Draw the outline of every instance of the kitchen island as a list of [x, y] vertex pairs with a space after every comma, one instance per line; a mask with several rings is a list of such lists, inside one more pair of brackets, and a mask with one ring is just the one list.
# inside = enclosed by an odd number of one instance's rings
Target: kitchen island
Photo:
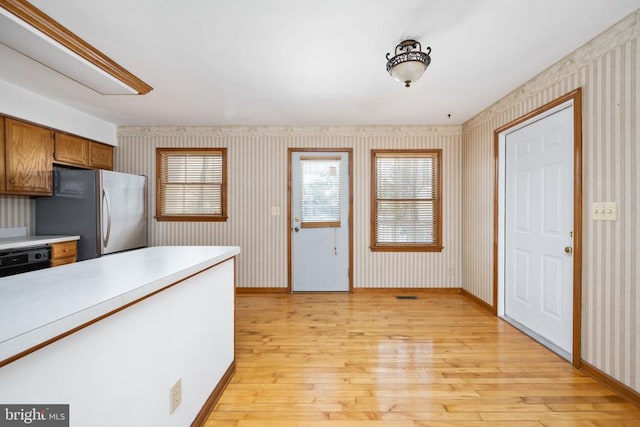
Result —
[[[155, 425], [160, 426], [189, 425], [216, 395], [234, 372], [234, 318], [235, 258], [239, 251], [238, 247], [152, 247], [107, 256], [74, 264], [7, 277], [0, 279], [0, 403], [41, 404], [70, 403], [71, 425]], [[182, 386], [182, 403], [171, 415], [169, 409], [169, 390], [179, 379]]]

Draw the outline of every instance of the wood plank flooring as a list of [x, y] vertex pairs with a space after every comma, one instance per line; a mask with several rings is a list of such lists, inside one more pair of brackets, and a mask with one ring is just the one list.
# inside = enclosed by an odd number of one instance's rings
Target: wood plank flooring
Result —
[[393, 294], [354, 293], [350, 294], [237, 295], [236, 374], [210, 415], [205, 426], [324, 427], [392, 426], [549, 427], [621, 427], [640, 426], [640, 409], [575, 369], [570, 364], [506, 323], [494, 317], [462, 295], [417, 293], [418, 300], [397, 300]]

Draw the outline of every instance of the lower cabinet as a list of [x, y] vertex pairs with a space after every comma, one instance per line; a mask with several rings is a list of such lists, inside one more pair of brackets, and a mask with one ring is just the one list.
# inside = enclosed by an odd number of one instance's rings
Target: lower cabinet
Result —
[[72, 241], [53, 243], [50, 244], [51, 252], [51, 267], [53, 267], [76, 262], [77, 258], [77, 240]]

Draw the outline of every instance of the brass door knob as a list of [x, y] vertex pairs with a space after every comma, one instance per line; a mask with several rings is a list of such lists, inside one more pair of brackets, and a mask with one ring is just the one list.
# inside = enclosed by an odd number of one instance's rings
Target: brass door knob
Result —
[[564, 249], [565, 253], [570, 254], [573, 252], [573, 248], [571, 247], [565, 247]]

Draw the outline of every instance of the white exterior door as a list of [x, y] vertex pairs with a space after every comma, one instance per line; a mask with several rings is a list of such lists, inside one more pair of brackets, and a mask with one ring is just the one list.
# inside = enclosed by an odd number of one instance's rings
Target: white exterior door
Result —
[[565, 357], [570, 357], [572, 348], [573, 266], [572, 252], [573, 230], [573, 110], [570, 106], [512, 132], [505, 136], [505, 262], [505, 303], [504, 312], [506, 317], [515, 321], [558, 348]]
[[291, 275], [292, 291], [349, 291], [350, 232], [349, 227], [349, 152], [297, 152], [293, 151], [291, 162]]

